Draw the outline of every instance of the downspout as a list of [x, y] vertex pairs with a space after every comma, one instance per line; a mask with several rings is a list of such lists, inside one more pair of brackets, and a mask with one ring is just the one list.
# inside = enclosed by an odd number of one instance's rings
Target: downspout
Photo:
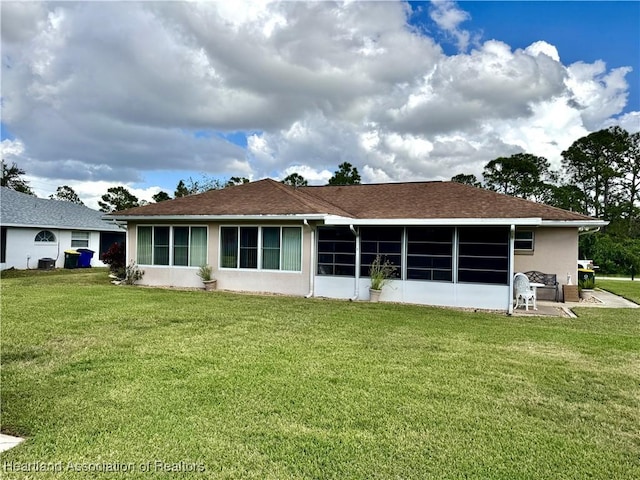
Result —
[[354, 228], [353, 224], [350, 224], [349, 227], [351, 231], [356, 238], [355, 253], [356, 259], [355, 266], [354, 289], [354, 294], [350, 301], [356, 301], [359, 297], [359, 291], [360, 269], [360, 242], [359, 235], [358, 231]]
[[515, 231], [515, 225], [512, 224], [510, 228], [509, 251], [509, 278], [508, 301], [508, 315], [513, 315], [513, 297], [512, 299], [514, 272], [514, 253]]
[[303, 224], [310, 229], [310, 260], [309, 265], [310, 269], [309, 276], [309, 293], [303, 298], [308, 298], [313, 297], [314, 293], [315, 267], [315, 229], [309, 224], [307, 219], [303, 219]]

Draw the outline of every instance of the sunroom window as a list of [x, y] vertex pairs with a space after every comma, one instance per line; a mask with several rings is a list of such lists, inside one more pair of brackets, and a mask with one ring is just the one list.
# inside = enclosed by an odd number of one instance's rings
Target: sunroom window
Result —
[[403, 228], [399, 227], [365, 227], [361, 229], [360, 237], [361, 239], [361, 262], [360, 275], [368, 278], [371, 265], [377, 256], [380, 255], [383, 261], [388, 261], [396, 267], [395, 276], [399, 277], [401, 273], [402, 263], [402, 240]]
[[408, 227], [407, 232], [407, 279], [414, 280], [452, 281], [453, 237], [453, 228], [445, 227]]
[[340, 276], [355, 276], [355, 266], [356, 260], [355, 256], [356, 244], [355, 237], [348, 227], [319, 227], [317, 231], [318, 232], [317, 261], [318, 267], [317, 275]]
[[497, 227], [493, 228], [464, 227], [458, 229], [459, 241], [458, 264], [458, 281], [465, 283], [508, 284], [509, 252], [509, 229]]
[[301, 271], [302, 239], [302, 231], [300, 227], [221, 227], [220, 268], [234, 268], [291, 271]]
[[162, 226], [139, 226], [137, 232], [137, 264], [146, 265], [198, 266], [206, 263], [207, 239], [207, 227], [195, 227], [184, 226], [174, 227]]

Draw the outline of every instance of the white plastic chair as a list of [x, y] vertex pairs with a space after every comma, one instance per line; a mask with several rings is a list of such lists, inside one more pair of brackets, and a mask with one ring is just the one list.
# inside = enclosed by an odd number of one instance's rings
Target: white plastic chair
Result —
[[527, 311], [529, 310], [529, 301], [532, 300], [534, 310], [537, 310], [535, 290], [530, 286], [530, 281], [526, 275], [522, 273], [516, 273], [514, 276], [514, 293], [516, 301], [515, 309], [517, 309], [520, 304], [520, 300], [524, 301], [524, 304]]

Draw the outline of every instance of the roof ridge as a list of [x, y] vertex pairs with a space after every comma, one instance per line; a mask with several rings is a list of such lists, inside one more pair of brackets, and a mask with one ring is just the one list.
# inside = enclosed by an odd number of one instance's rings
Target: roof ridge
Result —
[[[293, 196], [305, 205], [306, 207], [318, 210], [318, 204], [326, 207], [330, 205], [331, 209], [337, 210], [343, 213], [347, 216], [354, 216], [342, 208], [326, 200], [303, 191], [299, 188], [287, 185], [269, 178], [273, 182], [282, 190]], [[328, 212], [318, 212], [321, 213], [330, 213]]]

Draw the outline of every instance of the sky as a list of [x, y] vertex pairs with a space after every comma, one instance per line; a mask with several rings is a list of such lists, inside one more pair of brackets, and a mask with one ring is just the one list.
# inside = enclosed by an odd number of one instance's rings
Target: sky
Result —
[[481, 175], [485, 164], [495, 158], [523, 152], [546, 157], [557, 170], [561, 168], [561, 152], [584, 135], [617, 124], [631, 132], [640, 131], [640, 1], [376, 2], [235, 1], [231, 2], [21, 2], [1, 1], [2, 61], [1, 96], [2, 159], [19, 164], [37, 195], [46, 198], [60, 185], [70, 185], [92, 209], [109, 187], [122, 185], [145, 201], [162, 189], [172, 195], [179, 180], [226, 179], [232, 176], [281, 179], [296, 171], [313, 184], [325, 184], [341, 162], [349, 162], [359, 170], [363, 183], [449, 179], [458, 173]]

